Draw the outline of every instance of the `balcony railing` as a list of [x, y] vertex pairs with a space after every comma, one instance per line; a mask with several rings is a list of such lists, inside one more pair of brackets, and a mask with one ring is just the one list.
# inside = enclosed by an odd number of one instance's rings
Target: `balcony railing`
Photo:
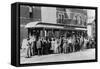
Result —
[[81, 26], [86, 26], [87, 25], [86, 22], [82, 22], [82, 20], [79, 24], [78, 21], [79, 20], [70, 19], [66, 18], [64, 19], [57, 19], [57, 23], [62, 24], [74, 25]]

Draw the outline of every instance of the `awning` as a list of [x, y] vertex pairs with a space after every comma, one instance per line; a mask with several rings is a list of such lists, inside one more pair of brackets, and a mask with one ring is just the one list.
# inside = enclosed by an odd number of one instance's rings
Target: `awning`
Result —
[[36, 28], [40, 28], [38, 27], [43, 28], [50, 28], [59, 29], [63, 29], [64, 27], [63, 26], [59, 26], [47, 25], [43, 25], [39, 24], [41, 25], [36, 25]]
[[82, 28], [74, 28], [77, 30], [84, 30], [84, 31], [88, 29]]
[[84, 31], [88, 29], [84, 28], [72, 27], [71, 26], [69, 27], [70, 26], [66, 27], [62, 25], [55, 24], [43, 23], [39, 21], [35, 21], [37, 22], [31, 22], [25, 25], [25, 28], [45, 28], [52, 29], [56, 29], [69, 30], [84, 30]]
[[25, 25], [25, 28], [29, 28], [36, 27], [37, 24], [41, 22], [37, 21], [35, 22], [31, 22]]
[[59, 29], [63, 29], [65, 27], [61, 26], [50, 25], [44, 24], [38, 24], [41, 22], [37, 21], [35, 22], [31, 22], [25, 25], [25, 28], [52, 28]]

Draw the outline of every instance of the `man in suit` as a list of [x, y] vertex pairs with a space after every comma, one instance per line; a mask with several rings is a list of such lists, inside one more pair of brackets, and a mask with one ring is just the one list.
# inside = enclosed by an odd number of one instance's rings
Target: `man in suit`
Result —
[[32, 36], [31, 41], [32, 45], [31, 46], [31, 55], [34, 56], [35, 54], [35, 42], [36, 40], [34, 36]]

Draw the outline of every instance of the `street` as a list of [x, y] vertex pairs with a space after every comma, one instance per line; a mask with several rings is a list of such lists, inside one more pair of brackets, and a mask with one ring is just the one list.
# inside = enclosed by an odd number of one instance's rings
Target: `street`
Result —
[[36, 55], [31, 57], [32, 58], [25, 58], [25, 57], [21, 55], [20, 62], [21, 64], [28, 63], [36, 63], [47, 62], [51, 62], [64, 61], [69, 61], [80, 60], [84, 60], [95, 59], [95, 49], [87, 49], [85, 50], [76, 52], [64, 54], [52, 54], [40, 56]]

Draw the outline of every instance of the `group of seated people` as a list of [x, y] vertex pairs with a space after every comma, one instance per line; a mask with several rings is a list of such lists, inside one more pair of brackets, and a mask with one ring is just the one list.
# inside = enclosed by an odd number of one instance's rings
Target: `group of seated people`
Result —
[[90, 48], [94, 48], [95, 47], [95, 43], [94, 39], [90, 39], [87, 37], [80, 36], [74, 35], [73, 36], [65, 37], [53, 38], [55, 37], [50, 38], [44, 37], [38, 37], [38, 39], [34, 38], [34, 36], [30, 36], [29, 38], [23, 40], [22, 45], [22, 50], [24, 47], [25, 51], [25, 53], [26, 55], [24, 56], [28, 58], [36, 55], [42, 56], [43, 55], [54, 54], [69, 53], [78, 51]]

